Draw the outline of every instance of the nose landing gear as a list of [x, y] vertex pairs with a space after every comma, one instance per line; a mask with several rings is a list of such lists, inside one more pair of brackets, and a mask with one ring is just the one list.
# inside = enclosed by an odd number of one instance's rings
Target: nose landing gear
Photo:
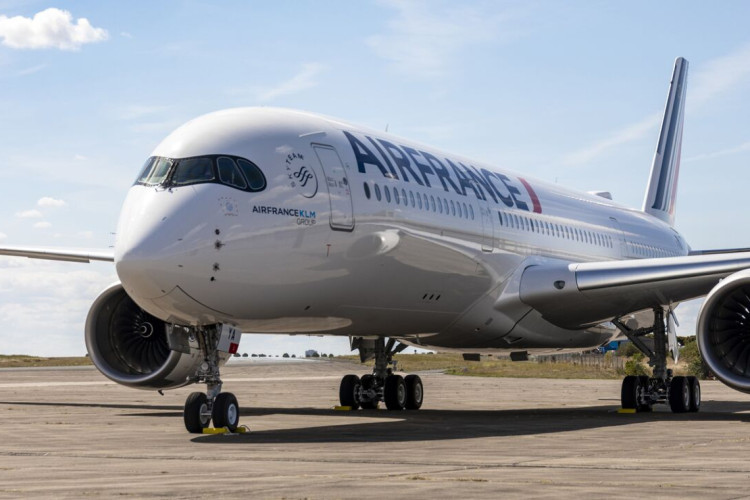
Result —
[[394, 339], [389, 339], [387, 345], [384, 338], [373, 339], [356, 338], [352, 339], [352, 349], [359, 349], [360, 358], [362, 362], [375, 358], [375, 363], [372, 374], [366, 374], [360, 378], [356, 375], [345, 375], [341, 381], [339, 395], [341, 405], [353, 408], [376, 409], [380, 401], [384, 402], [388, 410], [418, 410], [422, 405], [424, 392], [421, 378], [416, 375], [408, 375], [404, 377], [393, 373], [396, 367], [396, 362], [392, 359], [395, 354], [404, 350], [407, 346], [396, 342]]
[[225, 427], [231, 432], [236, 432], [239, 425], [240, 409], [236, 398], [233, 393], [221, 392], [222, 384], [219, 367], [220, 361], [219, 339], [222, 329], [215, 327], [197, 328], [196, 334], [204, 361], [195, 376], [190, 379], [192, 383], [207, 383], [207, 393], [194, 392], [189, 395], [184, 405], [184, 423], [189, 433], [202, 433], [212, 420], [215, 428]]

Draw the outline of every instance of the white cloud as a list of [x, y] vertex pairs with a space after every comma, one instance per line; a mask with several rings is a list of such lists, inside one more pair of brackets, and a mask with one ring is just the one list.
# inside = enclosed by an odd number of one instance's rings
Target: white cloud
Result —
[[55, 8], [49, 8], [36, 14], [31, 18], [21, 16], [9, 17], [0, 15], [0, 35], [3, 39], [2, 45], [17, 49], [32, 49], [55, 48], [66, 50], [78, 50], [83, 44], [99, 42], [108, 39], [108, 33], [105, 29], [93, 27], [86, 18], [79, 18], [75, 23], [70, 12]]
[[27, 210], [19, 212], [18, 212], [14, 215], [19, 218], [41, 218], [43, 215], [40, 211], [35, 209], [30, 209], [32, 210]]
[[83, 334], [86, 315], [95, 297], [108, 285], [116, 280], [113, 266], [104, 264], [88, 264], [62, 263], [7, 257], [0, 259], [0, 324], [7, 335], [0, 336], [0, 352], [55, 356], [83, 355], [85, 351]]
[[85, 156], [80, 154], [75, 154], [73, 158], [74, 160], [79, 161], [85, 161], [89, 159]]
[[[701, 66], [699, 71], [695, 73], [693, 86], [688, 86], [686, 106], [690, 109], [695, 110], [716, 98], [750, 82], [750, 43], [728, 54], [708, 61]], [[639, 139], [655, 131], [660, 123], [663, 111], [648, 116], [640, 121], [628, 126], [593, 144], [565, 156], [562, 163], [567, 166], [589, 162], [608, 150]], [[750, 147], [750, 143], [745, 143], [735, 148], [690, 158], [691, 160], [709, 158], [745, 151]]]
[[734, 147], [721, 150], [709, 153], [701, 154], [686, 158], [682, 161], [696, 161], [715, 158], [750, 151], [750, 140]]
[[589, 162], [603, 153], [610, 149], [642, 138], [649, 134], [654, 134], [661, 121], [662, 113], [655, 113], [636, 123], [630, 125], [599, 141], [586, 147], [568, 154], [563, 157], [562, 163], [566, 166], [573, 166]]
[[271, 101], [281, 96], [285, 95], [294, 94], [313, 87], [317, 85], [316, 77], [324, 68], [321, 64], [315, 63], [307, 63], [302, 66], [300, 71], [291, 78], [277, 84], [271, 88], [258, 90], [256, 98], [262, 102]]
[[693, 88], [688, 90], [688, 102], [692, 103], [691, 107], [700, 106], [714, 98], [750, 81], [750, 44], [747, 44], [728, 54], [709, 61], [703, 65], [700, 71], [695, 74]]
[[66, 206], [67, 203], [61, 199], [57, 199], [50, 197], [43, 197], [38, 200], [37, 205], [41, 207], [61, 207]]
[[132, 39], [133, 37], [133, 35], [131, 33], [122, 31], [120, 34], [121, 37]]
[[380, 3], [395, 10], [397, 15], [388, 21], [388, 32], [367, 37], [366, 43], [379, 57], [391, 61], [397, 69], [413, 77], [430, 78], [446, 73], [450, 64], [457, 60], [461, 52], [473, 46], [495, 41], [501, 37], [506, 38], [512, 35], [511, 30], [501, 25], [510, 17], [508, 13], [499, 14], [476, 7], [461, 6], [457, 3], [443, 6], [437, 3], [418, 0], [410, 1], [387, 0]]
[[16, 71], [13, 75], [17, 77], [27, 76], [38, 72], [46, 68], [48, 65], [42, 64]]
[[51, 223], [47, 221], [41, 221], [36, 223], [32, 226], [36, 229], [46, 229], [52, 227]]

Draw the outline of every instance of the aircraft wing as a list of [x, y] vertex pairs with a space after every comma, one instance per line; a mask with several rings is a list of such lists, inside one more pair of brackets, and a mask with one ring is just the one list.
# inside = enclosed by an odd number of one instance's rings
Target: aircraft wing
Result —
[[600, 323], [641, 310], [672, 304], [706, 295], [719, 281], [733, 273], [750, 268], [750, 252], [740, 252], [667, 258], [585, 263], [559, 263], [530, 265], [523, 273], [520, 284], [520, 297], [523, 302], [539, 311], [545, 319], [559, 326], [573, 329]]
[[114, 262], [114, 249], [103, 250], [99, 249], [64, 249], [45, 247], [30, 247], [0, 246], [0, 255], [17, 256], [46, 260], [69, 261], [73, 262], [88, 263], [92, 261], [101, 261]]

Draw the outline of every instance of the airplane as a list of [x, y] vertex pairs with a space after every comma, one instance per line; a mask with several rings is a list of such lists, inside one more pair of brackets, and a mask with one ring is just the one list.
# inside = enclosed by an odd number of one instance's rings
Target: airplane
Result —
[[708, 295], [698, 317], [697, 341], [703, 357], [716, 377], [738, 391], [750, 392], [750, 338], [746, 323], [750, 308], [750, 250], [694, 250], [673, 227], [689, 62], [678, 57], [674, 68], [643, 207], [639, 210], [616, 203], [608, 192], [577, 192], [378, 131], [307, 112], [262, 107], [229, 109], [194, 118], [174, 131], [154, 149], [127, 194], [119, 219], [114, 250], [83, 250], [2, 246], [0, 254], [78, 262], [113, 261], [119, 280], [95, 299], [86, 319], [85, 340], [92, 363], [109, 379], [132, 388], [161, 391], [201, 382], [208, 390], [189, 394], [183, 411], [186, 430], [198, 434], [210, 425], [237, 430], [240, 406], [234, 394], [222, 391], [220, 368], [237, 349], [242, 333], [322, 334], [348, 337], [363, 362], [374, 358], [372, 373], [344, 376], [339, 387], [340, 404], [354, 408], [376, 408], [382, 401], [388, 410], [419, 410], [425, 391], [419, 375], [400, 376], [393, 368], [393, 356], [410, 346], [470, 353], [510, 353], [511, 360], [526, 360], [530, 354], [588, 350], [626, 337], [648, 356], [653, 376], [625, 376], [621, 389], [622, 407], [643, 412], [665, 403], [676, 413], [700, 410], [700, 382], [694, 377], [675, 376], [667, 367], [668, 350], [677, 355], [673, 308], [682, 301]]

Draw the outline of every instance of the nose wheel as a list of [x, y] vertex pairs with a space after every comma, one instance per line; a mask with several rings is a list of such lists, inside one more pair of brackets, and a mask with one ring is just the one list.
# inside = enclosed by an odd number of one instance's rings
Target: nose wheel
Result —
[[186, 429], [191, 433], [202, 433], [206, 427], [207, 429], [212, 420], [215, 428], [219, 428], [226, 427], [231, 433], [237, 430], [239, 422], [239, 406], [236, 397], [231, 393], [219, 393], [211, 405], [206, 394], [201, 392], [194, 392], [189, 395], [185, 403], [184, 410], [184, 421]]
[[220, 361], [218, 345], [219, 328], [215, 326], [196, 329], [196, 333], [204, 361], [190, 381], [194, 383], [206, 383], [208, 392], [194, 392], [189, 395], [185, 403], [183, 416], [186, 429], [191, 433], [202, 433], [212, 421], [215, 428], [226, 428], [231, 432], [236, 432], [239, 425], [240, 410], [237, 399], [234, 394], [227, 392], [221, 392], [222, 385], [219, 368]]

